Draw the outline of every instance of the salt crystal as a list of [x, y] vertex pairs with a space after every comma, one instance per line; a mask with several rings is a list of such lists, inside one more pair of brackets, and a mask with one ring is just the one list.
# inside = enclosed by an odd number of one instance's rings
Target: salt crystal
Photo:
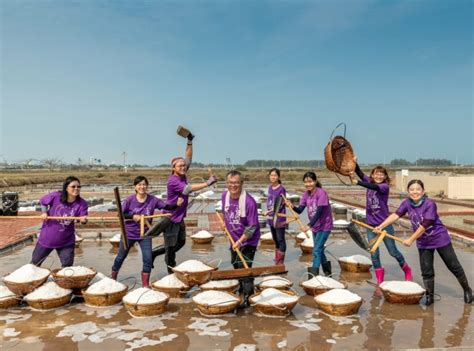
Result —
[[278, 276], [272, 275], [274, 276], [268, 276], [263, 278], [258, 284], [261, 288], [278, 287], [287, 287], [292, 285], [292, 282], [285, 278]]
[[57, 272], [56, 274], [61, 276], [72, 277], [84, 276], [92, 274], [94, 274], [94, 271], [86, 267], [82, 266], [74, 266], [70, 267], [66, 267]]
[[214, 236], [209, 232], [204, 230], [202, 230], [196, 233], [191, 236], [193, 238], [210, 238]]
[[92, 284], [86, 291], [87, 293], [92, 294], [99, 294], [112, 293], [122, 291], [128, 287], [125, 284], [118, 282], [110, 278], [106, 277], [96, 283]]
[[132, 304], [144, 304], [159, 303], [164, 301], [170, 297], [167, 294], [160, 292], [147, 288], [138, 288], [126, 294], [123, 299], [124, 302]]
[[332, 289], [336, 288], [343, 289], [346, 287], [343, 284], [329, 277], [325, 277], [319, 275], [315, 277], [302, 283], [303, 286], [313, 288], [325, 288]]
[[54, 282], [48, 282], [35, 290], [31, 293], [25, 296], [25, 300], [29, 300], [50, 299], [62, 297], [68, 295], [72, 293], [72, 289], [65, 289], [61, 287]]
[[425, 289], [424, 289], [418, 284], [414, 282], [410, 281], [385, 281], [387, 282], [383, 282], [380, 286], [383, 290], [387, 290], [396, 294], [420, 294], [425, 292]]
[[41, 268], [36, 266], [32, 264], [26, 264], [13, 272], [3, 279], [10, 282], [21, 283], [31, 282], [33, 281], [40, 280], [48, 276], [51, 272], [47, 269]]
[[356, 255], [346, 257], [342, 257], [338, 259], [341, 261], [352, 263], [358, 263], [371, 265], [372, 263], [370, 259], [368, 257], [361, 255], [356, 254]]
[[200, 285], [201, 288], [208, 289], [231, 288], [230, 287], [236, 286], [239, 284], [238, 280], [233, 279], [235, 280], [220, 280], [210, 281], [204, 284]]
[[5, 286], [0, 286], [0, 300], [3, 299], [5, 299], [11, 297], [16, 297], [16, 295]]
[[177, 276], [173, 273], [174, 274], [170, 274], [155, 282], [152, 285], [156, 287], [175, 288], [188, 288], [187, 284], [186, 284], [177, 278]]
[[333, 289], [315, 297], [316, 302], [319, 302], [339, 305], [340, 304], [346, 304], [360, 301], [363, 299], [356, 294], [353, 293], [346, 289]]
[[258, 295], [252, 298], [252, 303], [258, 304], [269, 305], [275, 305], [288, 304], [293, 303], [298, 300], [298, 296], [289, 294], [284, 292], [284, 291], [273, 288], [269, 288], [264, 290]]
[[200, 293], [193, 297], [193, 301], [198, 304], [203, 305], [225, 305], [232, 304], [239, 299], [235, 296], [223, 291], [210, 290], [206, 291]]
[[188, 260], [184, 262], [175, 267], [174, 269], [181, 272], [200, 272], [213, 270], [214, 268], [207, 265], [197, 260]]

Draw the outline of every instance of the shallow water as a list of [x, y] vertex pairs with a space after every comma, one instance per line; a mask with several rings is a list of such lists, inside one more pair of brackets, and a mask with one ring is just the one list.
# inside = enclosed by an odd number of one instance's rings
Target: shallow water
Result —
[[[171, 299], [167, 312], [157, 317], [143, 318], [132, 318], [122, 305], [105, 308], [86, 307], [79, 298], [75, 298], [69, 306], [45, 312], [31, 310], [27, 305], [0, 312], [0, 349], [5, 350], [134, 350], [250, 350], [377, 349], [389, 349], [474, 346], [472, 331], [474, 324], [472, 306], [465, 306], [462, 300], [462, 291], [454, 277], [446, 269], [439, 256], [435, 258], [437, 276], [436, 281], [436, 293], [440, 294], [440, 300], [428, 308], [418, 305], [392, 305], [376, 294], [374, 286], [365, 281], [374, 279], [371, 273], [361, 274], [341, 274], [335, 258], [329, 255], [337, 279], [347, 282], [351, 291], [360, 295], [364, 301], [357, 315], [346, 317], [332, 317], [317, 309], [312, 297], [306, 296], [298, 284], [311, 260], [311, 255], [302, 256], [292, 237], [288, 235], [286, 264], [289, 271], [288, 278], [294, 282], [294, 288], [302, 297], [290, 316], [283, 318], [272, 318], [256, 315], [252, 309], [240, 310], [235, 314], [210, 318], [201, 316], [190, 298], [196, 289], [186, 299]], [[102, 242], [84, 241], [76, 252], [76, 264], [95, 267], [98, 271], [109, 274], [115, 254], [107, 240]], [[229, 253], [225, 238], [220, 235], [209, 245], [194, 245], [189, 238], [187, 244], [178, 254], [178, 263], [191, 258], [207, 261], [211, 259], [222, 259], [221, 269], [229, 268]], [[29, 261], [33, 247], [31, 245], [0, 258], [0, 275], [4, 275]], [[332, 236], [329, 241], [328, 252], [337, 257], [365, 253], [348, 239]], [[119, 279], [134, 277], [123, 282], [130, 284], [140, 276], [141, 264], [140, 249], [131, 251], [119, 275]], [[382, 258], [386, 271], [386, 280], [399, 280], [403, 278], [402, 271], [382, 247]], [[408, 262], [413, 266], [415, 282], [421, 283], [421, 279], [416, 248], [399, 247]], [[457, 254], [470, 278], [473, 283], [473, 252], [457, 247]], [[273, 257], [273, 246], [261, 246], [257, 252], [255, 265], [270, 265]], [[155, 269], [152, 273], [152, 282], [165, 275], [164, 259], [160, 256], [155, 262]], [[43, 266], [56, 268], [60, 265], [56, 253], [52, 253]]]

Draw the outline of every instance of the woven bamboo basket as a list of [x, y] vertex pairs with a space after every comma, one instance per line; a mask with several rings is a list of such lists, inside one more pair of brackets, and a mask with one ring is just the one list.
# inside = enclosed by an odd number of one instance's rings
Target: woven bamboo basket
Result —
[[342, 271], [357, 273], [368, 272], [372, 266], [371, 264], [357, 263], [348, 262], [339, 260], [338, 261]]
[[272, 240], [274, 239], [264, 239], [260, 238], [260, 244], [263, 245], [273, 245], [276, 243]]
[[313, 246], [300, 245], [300, 248], [302, 252], [302, 254], [312, 254], [313, 252]]
[[238, 280], [236, 283], [228, 286], [218, 287], [206, 288], [201, 285], [200, 288], [202, 291], [215, 290], [220, 291], [233, 292], [236, 290], [239, 285], [239, 284]]
[[80, 237], [76, 237], [75, 244], [75, 246], [76, 248], [80, 246], [80, 245], [84, 239], [85, 238]]
[[6, 309], [17, 306], [20, 304], [20, 298], [19, 298], [15, 296], [8, 296], [6, 297], [0, 298], [0, 309]]
[[209, 244], [213, 241], [214, 237], [214, 236], [206, 238], [202, 238], [194, 237], [191, 236], [191, 240], [192, 239], [194, 244]]
[[347, 211], [348, 209], [344, 207], [333, 207], [333, 211], [335, 214], [342, 215], [347, 214]]
[[[261, 282], [255, 285], [258, 291], [261, 291], [268, 288], [273, 288], [287, 292], [293, 285], [294, 284], [290, 281], [286, 282], [282, 281], [282, 283], [280, 286], [263, 286], [263, 283], [265, 282]], [[279, 281], [280, 279], [282, 280], [280, 277]], [[276, 278], [275, 280], [277, 280]]]
[[200, 285], [205, 283], [210, 280], [212, 271], [218, 270], [216, 266], [215, 268], [210, 268], [209, 270], [197, 272], [185, 272], [177, 270], [174, 268], [172, 268], [173, 271], [180, 280], [190, 287], [192, 287], [195, 285]]
[[350, 303], [344, 304], [339, 304], [319, 302], [315, 296], [315, 301], [319, 308], [329, 314], [337, 316], [344, 316], [356, 314], [362, 304], [362, 300]]
[[295, 235], [295, 239], [296, 243], [301, 244], [305, 239], [304, 238], [300, 238], [296, 236]]
[[54, 280], [60, 287], [68, 289], [83, 289], [87, 287], [90, 282], [95, 276], [98, 272], [93, 268], [89, 268], [94, 272], [88, 275], [76, 276], [65, 276], [56, 274], [62, 269], [56, 269], [51, 272]]
[[[292, 303], [288, 303], [274, 304], [272, 305], [268, 304], [256, 303], [255, 298], [259, 296], [261, 292], [251, 295], [249, 301], [254, 309], [260, 313], [265, 315], [272, 316], [285, 316], [289, 315], [298, 302], [298, 299]], [[291, 291], [285, 291], [286, 294], [299, 297], [297, 293], [290, 290]]]
[[120, 243], [120, 241], [115, 241], [109, 240], [109, 241], [112, 246], [112, 247], [117, 248], [119, 247]]
[[345, 176], [349, 176], [355, 169], [354, 153], [351, 145], [349, 141], [344, 137], [339, 135], [333, 137], [328, 143], [325, 148], [324, 151], [326, 167], [331, 171], [338, 173]]
[[235, 301], [233, 301], [229, 303], [223, 304], [200, 304], [196, 302], [193, 300], [202, 315], [219, 315], [223, 314], [230, 313], [236, 309], [242, 302], [241, 298], [235, 294], [231, 293], [229, 293], [229, 294], [238, 299]]
[[26, 299], [27, 304], [31, 307], [35, 309], [42, 310], [46, 310], [64, 306], [70, 302], [72, 295], [72, 293], [70, 293], [66, 295], [61, 297], [48, 299], [37, 299], [33, 300], [29, 299]]
[[11, 291], [16, 295], [21, 296], [27, 295], [43, 284], [47, 279], [49, 275], [48, 275], [44, 277], [44, 278], [29, 282], [19, 283], [13, 282], [3, 279], [4, 283], [8, 288]]
[[385, 299], [389, 302], [395, 304], [418, 304], [422, 297], [424, 296], [425, 292], [418, 293], [414, 294], [405, 294], [395, 293], [389, 290], [380, 287]]
[[136, 317], [142, 317], [153, 316], [158, 315], [166, 311], [167, 307], [170, 297], [168, 296], [166, 300], [156, 303], [138, 303], [136, 304], [123, 301], [123, 303], [130, 314]]
[[190, 287], [183, 288], [177, 287], [167, 287], [157, 286], [153, 284], [151, 286], [153, 290], [163, 292], [167, 294], [172, 298], [180, 298], [185, 296], [188, 292], [190, 288]]
[[128, 291], [128, 287], [126, 287], [122, 290], [117, 292], [112, 293], [96, 294], [92, 294], [88, 293], [85, 289], [82, 290], [82, 294], [87, 305], [97, 307], [102, 307], [111, 306], [120, 303]]
[[[316, 296], [326, 292], [333, 289], [334, 288], [324, 287], [320, 286], [316, 287], [305, 286], [303, 281], [302, 283], [301, 281], [300, 286], [303, 288], [307, 295]], [[344, 285], [344, 289], [347, 289], [347, 284], [345, 283], [340, 283]]]

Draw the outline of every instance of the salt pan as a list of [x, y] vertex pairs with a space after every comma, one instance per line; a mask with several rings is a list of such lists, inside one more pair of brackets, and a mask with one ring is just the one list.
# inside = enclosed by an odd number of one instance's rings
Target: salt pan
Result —
[[25, 296], [25, 300], [29, 300], [50, 299], [62, 297], [71, 294], [72, 290], [63, 288], [58, 285], [54, 282], [48, 282], [35, 290], [31, 293]]
[[185, 283], [178, 279], [174, 273], [168, 275], [157, 281], [153, 283], [153, 286], [157, 287], [161, 287], [170, 288], [170, 287], [175, 288], [188, 288], [188, 287]]
[[235, 296], [223, 291], [210, 290], [206, 291], [200, 293], [193, 297], [193, 301], [198, 304], [203, 305], [225, 305], [232, 304], [239, 299]]
[[346, 289], [333, 289], [315, 297], [315, 301], [318, 302], [333, 304], [339, 305], [340, 304], [346, 304], [360, 301], [363, 299], [359, 296], [351, 292]]
[[367, 257], [362, 255], [357, 255], [359, 254], [351, 256], [338, 258], [341, 261], [352, 263], [356, 263], [367, 264], [371, 265], [372, 264], [371, 260]]
[[169, 297], [167, 294], [160, 292], [147, 288], [138, 288], [129, 293], [124, 296], [123, 301], [127, 303], [134, 304], [146, 304], [159, 303], [165, 301]]
[[423, 293], [426, 291], [420, 285], [414, 282], [408, 281], [385, 281], [387, 282], [383, 282], [380, 286], [382, 289], [387, 290], [396, 294], [418, 294]]
[[200, 272], [213, 270], [213, 268], [197, 260], [188, 260], [175, 267], [174, 269], [179, 271], [182, 272]]
[[92, 284], [86, 291], [87, 293], [92, 294], [99, 294], [112, 293], [122, 291], [128, 287], [125, 284], [118, 282], [110, 278], [106, 277], [96, 283]]
[[343, 284], [329, 277], [326, 277], [318, 275], [320, 276], [313, 277], [313, 278], [302, 283], [303, 286], [311, 288], [318, 288], [339, 289], [343, 289], [345, 288]]
[[256, 304], [271, 305], [275, 305], [288, 304], [293, 303], [298, 300], [298, 296], [288, 294], [280, 290], [273, 288], [269, 288], [264, 290], [257, 296], [252, 299], [252, 302]]
[[74, 266], [70, 267], [66, 267], [57, 272], [56, 274], [61, 276], [72, 277], [84, 276], [89, 275], [94, 273], [95, 272], [86, 267], [82, 266]]
[[31, 282], [33, 281], [40, 280], [48, 276], [51, 272], [47, 269], [41, 268], [36, 266], [32, 264], [26, 264], [13, 272], [3, 279], [10, 282], [21, 283]]

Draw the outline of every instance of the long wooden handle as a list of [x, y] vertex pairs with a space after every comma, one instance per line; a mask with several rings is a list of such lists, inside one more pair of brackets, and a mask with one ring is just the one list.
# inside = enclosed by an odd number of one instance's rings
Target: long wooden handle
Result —
[[[25, 216], [19, 215], [21, 216], [0, 216], [0, 220], [3, 219], [42, 219], [42, 217], [37, 215], [31, 215]], [[86, 216], [88, 221], [111, 221], [115, 222], [120, 220], [116, 217], [106, 217]], [[66, 216], [62, 217], [56, 216], [47, 216], [45, 220], [81, 220], [83, 217], [71, 216]], [[161, 213], [153, 215], [145, 216], [143, 217], [146, 219], [164, 217], [168, 217], [172, 215], [169, 213]], [[127, 219], [124, 221], [131, 221], [134, 219]]]
[[140, 217], [140, 237], [143, 237], [145, 228], [145, 217], [146, 216], [142, 215]]
[[[358, 225], [364, 227], [368, 229], [374, 230], [375, 228], [363, 222], [362, 222], [352, 219], [352, 223], [353, 222]], [[385, 231], [382, 231], [383, 234], [388, 237], [394, 240], [398, 241], [402, 243], [403, 241], [404, 240], [400, 238], [390, 234]]]
[[[287, 206], [290, 210], [292, 212], [293, 216], [297, 222], [300, 227], [300, 230], [305, 233], [306, 237], [309, 238], [309, 235], [305, 232], [306, 227], [302, 222], [299, 215], [297, 214], [291, 206]], [[285, 205], [288, 200], [286, 198], [282, 193], [281, 195], [285, 201]]]
[[[218, 218], [222, 226], [223, 224], [224, 228], [224, 231], [232, 244], [234, 247], [235, 242], [232, 237], [231, 235], [225, 226], [225, 223], [223, 219], [219, 213], [217, 211], [216, 213]], [[248, 269], [249, 268], [247, 263], [238, 247], [236, 247], [235, 250], [237, 253], [244, 266], [244, 268]]]

